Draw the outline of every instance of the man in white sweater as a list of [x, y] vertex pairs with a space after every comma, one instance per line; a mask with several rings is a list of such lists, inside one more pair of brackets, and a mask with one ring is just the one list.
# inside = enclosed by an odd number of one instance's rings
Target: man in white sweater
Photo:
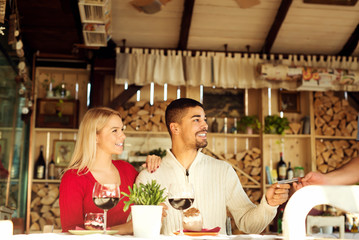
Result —
[[[136, 183], [145, 183], [155, 178], [163, 188], [169, 189], [170, 183], [180, 183], [188, 181], [194, 185], [195, 198], [193, 206], [199, 209], [203, 217], [203, 227], [208, 228], [221, 227], [220, 233], [226, 234], [226, 208], [228, 208], [235, 220], [237, 227], [242, 231], [248, 233], [259, 233], [263, 231], [268, 224], [272, 221], [276, 214], [277, 207], [288, 199], [288, 193], [290, 186], [287, 184], [278, 185], [274, 184], [267, 190], [265, 196], [263, 196], [259, 205], [257, 206], [251, 202], [242, 187], [237, 175], [231, 166], [227, 163], [213, 158], [202, 153], [201, 149], [207, 146], [207, 133], [208, 127], [204, 110], [202, 104], [192, 99], [184, 98], [180, 98], [170, 103], [166, 110], [166, 124], [171, 137], [172, 144], [172, 148], [167, 150], [166, 156], [162, 159], [162, 163], [157, 171], [151, 174], [146, 171], [142, 171], [137, 178]], [[168, 208], [167, 215], [163, 220], [162, 233], [164, 234], [171, 235], [180, 228], [180, 211], [173, 209], [167, 201]]]

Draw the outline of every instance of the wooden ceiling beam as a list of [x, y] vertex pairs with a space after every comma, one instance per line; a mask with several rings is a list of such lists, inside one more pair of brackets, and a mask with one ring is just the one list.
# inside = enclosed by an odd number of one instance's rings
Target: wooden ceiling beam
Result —
[[182, 17], [180, 33], [178, 46], [177, 49], [180, 50], [186, 50], [187, 48], [188, 41], [190, 28], [191, 24], [192, 17], [194, 5], [195, 0], [185, 0], [184, 5], [184, 9]]
[[125, 90], [115, 98], [112, 101], [109, 105], [109, 107], [113, 109], [118, 110], [119, 107], [124, 105], [133, 95], [137, 93], [137, 91], [141, 89], [143, 87], [141, 86], [140, 86], [132, 84], [131, 86], [130, 84], [127, 90]]
[[276, 38], [281, 26], [283, 23], [289, 9], [292, 3], [292, 0], [282, 0], [274, 21], [264, 43], [261, 53], [270, 53], [273, 44]]
[[[78, 1], [73, 1], [69, 0], [70, 4], [68, 4], [68, 0], [61, 0], [61, 4], [64, 10], [67, 12], [69, 11], [72, 12], [73, 18], [77, 32], [78, 38], [82, 43], [84, 42], [83, 37], [82, 28], [82, 24], [80, 14], [79, 12]], [[71, 6], [68, 6], [69, 5]]]
[[353, 32], [342, 49], [337, 55], [344, 56], [348, 56], [352, 55], [352, 54], [356, 48], [358, 44], [359, 38], [359, 24], [358, 24]]

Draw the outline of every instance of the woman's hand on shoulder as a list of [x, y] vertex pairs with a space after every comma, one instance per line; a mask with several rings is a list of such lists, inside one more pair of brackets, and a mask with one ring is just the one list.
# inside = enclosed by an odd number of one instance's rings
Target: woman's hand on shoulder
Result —
[[152, 173], [156, 171], [159, 167], [161, 163], [162, 159], [159, 156], [155, 155], [148, 155], [146, 159], [146, 163], [141, 166], [146, 167], [148, 172]]

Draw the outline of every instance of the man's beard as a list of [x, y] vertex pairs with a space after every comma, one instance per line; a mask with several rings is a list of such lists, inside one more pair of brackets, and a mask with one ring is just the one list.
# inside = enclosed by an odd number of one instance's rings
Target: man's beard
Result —
[[207, 140], [204, 140], [200, 142], [198, 141], [196, 141], [196, 146], [197, 150], [199, 148], [205, 148], [208, 144]]

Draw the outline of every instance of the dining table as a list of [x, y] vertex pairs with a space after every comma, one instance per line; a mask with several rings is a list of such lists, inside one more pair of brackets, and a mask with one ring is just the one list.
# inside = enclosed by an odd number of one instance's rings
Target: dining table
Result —
[[[76, 235], [68, 233], [37, 233], [33, 234], [19, 234], [13, 235], [8, 239], [3, 240], [74, 240], [122, 240], [145, 240], [145, 238], [141, 238], [135, 237], [131, 235], [121, 235], [115, 234], [111, 235], [105, 234], [92, 234]], [[158, 240], [194, 240], [198, 239], [203, 240], [271, 240], [284, 239], [283, 235], [271, 234], [250, 234], [230, 235], [226, 235], [220, 234], [216, 236], [186, 236], [188, 235], [181, 236], [175, 235], [171, 236], [165, 235], [160, 235], [154, 239]], [[312, 236], [306, 236], [305, 239], [312, 240], [334, 239], [338, 236], [320, 235], [314, 235]], [[352, 239], [351, 237], [348, 238]]]
[[[80, 240], [118, 240], [122, 239], [133, 240], [143, 240], [146, 238], [141, 238], [135, 237], [131, 235], [119, 235], [115, 234], [111, 235], [105, 234], [92, 234], [76, 235], [68, 233], [38, 233], [34, 234], [19, 234], [11, 236], [9, 240], [73, 240], [71, 239]], [[283, 239], [283, 237], [278, 235], [266, 235], [252, 234], [230, 235], [224, 235], [220, 234], [216, 236], [190, 236], [186, 235], [182, 236], [176, 235], [171, 236], [165, 235], [160, 235], [155, 239], [162, 240], [182, 240], [180, 239], [187, 240], [197, 239], [206, 240], [229, 240], [264, 239], [269, 240], [274, 239]]]

